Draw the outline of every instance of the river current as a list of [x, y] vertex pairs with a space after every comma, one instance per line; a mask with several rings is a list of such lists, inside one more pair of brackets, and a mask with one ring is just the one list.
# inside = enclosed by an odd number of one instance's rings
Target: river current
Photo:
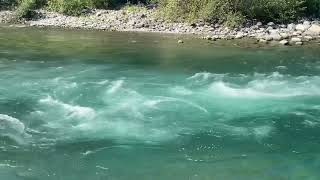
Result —
[[320, 179], [320, 45], [316, 44], [303, 47], [261, 47], [241, 41], [207, 43], [190, 37], [185, 37], [185, 44], [178, 44], [176, 35], [168, 35], [43, 29], [0, 27], [0, 179], [7, 180], [52, 180], [95, 180], [106, 179], [119, 180], [136, 179], [211, 180], [215, 179], [236, 180], [269, 180], [273, 179], [308, 180]]

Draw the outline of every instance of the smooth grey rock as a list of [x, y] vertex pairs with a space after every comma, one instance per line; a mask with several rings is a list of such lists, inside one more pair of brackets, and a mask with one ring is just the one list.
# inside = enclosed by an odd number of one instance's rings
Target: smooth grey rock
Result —
[[279, 42], [279, 44], [284, 45], [288, 45], [289, 43], [289, 41], [285, 40], [283, 40]]
[[303, 34], [315, 36], [320, 35], [320, 25], [314, 24], [310, 25], [312, 26]]
[[284, 39], [290, 38], [288, 37], [290, 36], [286, 33], [280, 33], [280, 36]]
[[313, 37], [311, 36], [304, 36], [303, 38], [304, 40], [309, 41], [313, 39]]
[[307, 26], [311, 25], [310, 21], [305, 21], [304, 20], [303, 25]]
[[269, 41], [273, 40], [272, 36], [268, 35], [267, 35], [263, 38], [267, 41]]
[[283, 28], [287, 28], [287, 25], [283, 24], [281, 24], [280, 27]]
[[270, 26], [274, 26], [276, 24], [274, 22], [270, 22], [266, 25]]
[[182, 40], [178, 40], [179, 45], [180, 44], [184, 43], [184, 41]]
[[310, 25], [306, 24], [298, 24], [295, 29], [299, 31], [303, 32], [310, 28], [311, 25], [309, 24]]
[[303, 42], [295, 42], [295, 45], [303, 45]]
[[284, 45], [288, 45], [289, 43], [289, 41], [285, 40], [281, 40], [279, 43], [279, 44]]
[[292, 24], [288, 24], [287, 27], [288, 30], [291, 31], [295, 30], [296, 26], [295, 24], [291, 23]]
[[302, 42], [301, 38], [296, 37], [292, 37], [294, 38], [291, 38], [291, 42]]
[[235, 35], [235, 39], [240, 39], [244, 37], [244, 33], [240, 32], [239, 32]]
[[269, 36], [274, 40], [279, 41], [283, 39], [281, 35], [279, 33], [275, 32], [271, 33]]
[[302, 34], [302, 32], [300, 31], [296, 31], [292, 33], [293, 36], [297, 36]]
[[102, 12], [97, 12], [96, 15], [98, 17], [100, 17], [102, 14]]
[[262, 43], [267, 43], [267, 40], [263, 39], [260, 39], [259, 42]]
[[265, 30], [269, 31], [274, 29], [274, 28], [270, 26]]

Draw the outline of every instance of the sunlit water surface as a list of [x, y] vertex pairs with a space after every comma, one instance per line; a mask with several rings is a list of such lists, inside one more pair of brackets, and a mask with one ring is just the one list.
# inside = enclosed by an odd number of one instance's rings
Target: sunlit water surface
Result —
[[244, 42], [217, 42], [213, 44], [187, 37], [184, 44], [177, 44], [177, 36], [152, 34], [26, 29], [18, 29], [0, 26], [0, 180], [100, 180], [104, 179], [121, 180], [135, 179], [140, 180], [257, 180], [317, 180], [320, 176], [320, 44], [302, 47], [262, 47]]

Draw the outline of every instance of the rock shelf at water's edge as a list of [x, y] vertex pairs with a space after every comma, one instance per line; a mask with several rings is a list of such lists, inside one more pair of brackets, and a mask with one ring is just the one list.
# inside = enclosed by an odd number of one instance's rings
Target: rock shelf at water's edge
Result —
[[[26, 20], [22, 23], [28, 26], [47, 27], [76, 28], [74, 29], [91, 29], [113, 31], [125, 31], [148, 32], [174, 33], [179, 34], [192, 34], [197, 35], [205, 39], [212, 41], [219, 39], [223, 39], [227, 40], [234, 39], [251, 38], [256, 39], [261, 43], [267, 43], [272, 41], [277, 42], [281, 45], [302, 45], [302, 44], [316, 39], [320, 39], [320, 21], [304, 20], [296, 23], [288, 24], [276, 24], [272, 22], [265, 24], [259, 22], [249, 23], [245, 26], [233, 29], [228, 28], [218, 24], [210, 24], [202, 22], [196, 23], [173, 23], [165, 21], [157, 17], [155, 10], [146, 10], [135, 12], [131, 12], [124, 10], [95, 10], [89, 13], [85, 16], [76, 17], [68, 16], [43, 10], [37, 11], [38, 16], [36, 19]], [[0, 11], [0, 23], [7, 23], [14, 14], [12, 11]]]

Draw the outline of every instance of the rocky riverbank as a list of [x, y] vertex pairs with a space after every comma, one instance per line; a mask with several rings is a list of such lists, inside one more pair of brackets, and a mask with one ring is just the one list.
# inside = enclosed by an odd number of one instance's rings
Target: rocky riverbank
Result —
[[[154, 32], [168, 33], [187, 34], [195, 34], [205, 39], [214, 41], [220, 39], [230, 40], [231, 39], [254, 38], [261, 43], [267, 43], [273, 41], [277, 42], [282, 45], [301, 45], [305, 42], [320, 39], [320, 21], [312, 21], [306, 20], [291, 24], [276, 24], [272, 22], [265, 24], [258, 22], [247, 23], [245, 26], [234, 29], [227, 28], [219, 24], [210, 24], [202, 22], [190, 24], [186, 23], [173, 23], [167, 22], [160, 18], [156, 14], [156, 10], [152, 9], [142, 9], [138, 11], [118, 10], [95, 10], [87, 12], [85, 16], [76, 17], [68, 16], [43, 10], [36, 11], [37, 17], [33, 19], [23, 21], [22, 23], [28, 26], [73, 28], [84, 29], [94, 29], [112, 31], [131, 31]], [[4, 23], [9, 22], [14, 14], [12, 11], [0, 11], [0, 22]]]

